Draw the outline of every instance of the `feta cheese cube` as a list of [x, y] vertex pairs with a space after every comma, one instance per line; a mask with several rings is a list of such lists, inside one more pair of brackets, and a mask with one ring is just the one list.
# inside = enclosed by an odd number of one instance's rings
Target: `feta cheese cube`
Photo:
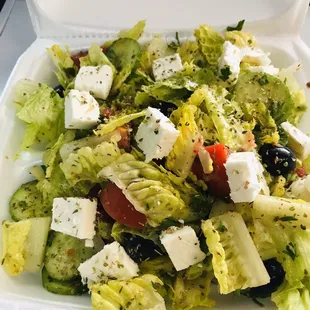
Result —
[[92, 200], [84, 198], [55, 198], [53, 202], [52, 215], [52, 220], [51, 229], [80, 239], [93, 239], [95, 232], [95, 222], [97, 206], [97, 201], [94, 199]]
[[131, 259], [124, 249], [117, 241], [112, 243], [104, 246], [102, 250], [80, 265], [78, 269], [84, 282], [89, 281], [96, 283], [109, 279], [128, 280], [134, 277], [138, 276], [139, 269], [137, 264]]
[[257, 48], [245, 47], [240, 50], [241, 54], [242, 61], [246, 62], [253, 65], [260, 66], [269, 66], [271, 63], [271, 61], [268, 54], [265, 53], [261, 50]]
[[184, 226], [180, 228], [173, 226], [166, 229], [168, 230], [163, 231], [160, 237], [161, 242], [165, 248], [173, 264], [177, 271], [183, 270], [194, 264], [201, 262], [205, 259], [206, 255], [205, 253], [201, 251], [199, 241], [194, 230], [189, 226]]
[[239, 152], [237, 153], [232, 153], [228, 158], [226, 164], [224, 164], [228, 178], [228, 181], [231, 193], [230, 194], [231, 198], [235, 203], [240, 202], [253, 202], [261, 190], [263, 185], [259, 181], [258, 175], [262, 173], [259, 169], [259, 164], [258, 160], [253, 152]]
[[277, 75], [279, 74], [279, 68], [274, 67], [273, 65], [268, 65], [270, 66], [252, 66], [248, 68], [251, 72], [261, 72], [276, 76]]
[[136, 134], [135, 139], [137, 142], [139, 147], [144, 153], [146, 157], [146, 163], [154, 159], [160, 159], [168, 155], [172, 149], [174, 144], [176, 140], [179, 135], [179, 132], [171, 121], [157, 109], [148, 107], [145, 119], [140, 125]]
[[154, 76], [156, 81], [169, 78], [179, 71], [181, 71], [183, 68], [182, 62], [180, 57], [178, 53], [175, 54], [170, 56], [168, 56], [154, 60], [152, 65], [153, 71]]
[[113, 82], [113, 73], [112, 68], [108, 65], [101, 66], [96, 67], [92, 66], [87, 66], [81, 67], [75, 80], [75, 89], [82, 91], [87, 91], [91, 93], [94, 97], [102, 99], [107, 99]]
[[310, 175], [307, 175], [305, 178], [294, 181], [291, 185], [288, 191], [287, 196], [290, 198], [297, 199], [301, 199], [305, 201], [310, 202]]
[[219, 77], [223, 80], [228, 82], [232, 85], [233, 85], [237, 82], [240, 71], [240, 63], [242, 58], [240, 49], [229, 41], [225, 41], [223, 45], [223, 52], [219, 59], [218, 58], [219, 70]]
[[89, 129], [97, 125], [100, 114], [99, 105], [95, 99], [88, 92], [84, 91], [81, 92], [77, 90], [71, 90], [65, 99], [65, 128], [70, 129]]
[[288, 135], [288, 145], [299, 159], [301, 160], [305, 160], [310, 154], [310, 137], [308, 136], [300, 130], [288, 122], [284, 122], [280, 125], [283, 129]]

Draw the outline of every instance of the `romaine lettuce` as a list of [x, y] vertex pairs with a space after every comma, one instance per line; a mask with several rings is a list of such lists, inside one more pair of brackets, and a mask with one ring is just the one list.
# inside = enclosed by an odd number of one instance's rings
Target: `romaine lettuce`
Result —
[[203, 56], [199, 48], [199, 44], [195, 41], [191, 41], [187, 40], [183, 43], [182, 43], [180, 47], [178, 47], [177, 51], [179, 54], [181, 58], [183, 64], [187, 63], [189, 64], [193, 62], [196, 65], [200, 66], [204, 65], [205, 61]]
[[119, 38], [130, 38], [136, 40], [137, 40], [140, 38], [144, 31], [145, 25], [146, 27], [146, 22], [145, 20], [141, 20], [130, 29], [128, 30], [121, 30], [118, 35]]
[[[64, 100], [51, 88], [45, 84], [38, 83], [36, 88], [32, 87], [29, 88], [25, 83], [21, 81], [16, 86], [16, 92], [19, 94], [23, 92], [28, 99], [22, 103], [22, 106], [16, 114], [18, 118], [26, 123], [27, 125], [23, 140], [20, 147], [20, 152], [27, 150], [35, 143], [46, 143], [54, 140], [58, 138], [60, 134], [64, 132]], [[18, 96], [19, 104], [20, 102], [20, 96]], [[27, 91], [31, 91], [31, 93], [27, 93]]]
[[223, 50], [223, 46], [224, 40], [212, 27], [206, 24], [205, 25], [201, 25], [198, 29], [196, 29], [194, 34], [199, 45], [201, 51], [204, 56], [209, 64], [213, 65], [217, 65], [219, 57], [221, 56]]
[[186, 219], [189, 214], [189, 209], [181, 198], [179, 193], [171, 184], [166, 176], [152, 165], [135, 159], [133, 155], [127, 153], [123, 154], [110, 165], [106, 167], [99, 173], [99, 177], [108, 179], [117, 185], [123, 192], [129, 201], [132, 203], [136, 210], [146, 215], [148, 222], [151, 226], [157, 226], [167, 218]]
[[207, 245], [212, 256], [212, 263], [215, 276], [219, 283], [221, 294], [227, 294], [238, 289], [244, 289], [250, 287], [257, 287], [269, 283], [270, 278], [266, 269], [256, 249], [245, 224], [240, 214], [234, 212], [230, 212], [220, 216], [212, 218], [202, 223], [202, 230], [206, 238]]
[[180, 133], [173, 147], [172, 151], [168, 155], [166, 164], [168, 169], [172, 171], [179, 176], [183, 178], [187, 177], [191, 169], [193, 163], [197, 155], [199, 148], [202, 144], [202, 139], [195, 121], [195, 113], [198, 108], [192, 105], [185, 104], [174, 113], [181, 116], [177, 119], [172, 119]]
[[209, 268], [209, 270], [204, 270], [204, 264], [200, 262], [200, 267], [196, 267], [202, 269], [202, 275], [193, 279], [189, 278], [187, 273], [179, 273], [175, 281], [173, 289], [172, 310], [187, 310], [192, 309], [196, 307], [209, 307], [211, 308], [215, 306], [215, 302], [209, 296], [211, 283], [213, 276], [212, 268]]
[[116, 143], [112, 141], [113, 142], [103, 142], [94, 148], [88, 147], [84, 147], [80, 149], [75, 153], [71, 153], [68, 157], [60, 166], [67, 180], [72, 186], [76, 185], [79, 181], [90, 181], [94, 183], [98, 183], [99, 179], [97, 175], [101, 169], [107, 166], [115, 161], [121, 154], [119, 149]]
[[103, 52], [101, 48], [98, 44], [94, 43], [90, 46], [90, 47], [86, 56], [82, 57], [79, 58], [81, 68], [83, 66], [96, 66], [109, 65], [112, 69], [114, 75], [116, 71], [114, 66]]
[[66, 89], [76, 76], [78, 69], [71, 58], [71, 53], [68, 46], [66, 46], [64, 50], [58, 45], [54, 44], [51, 48], [47, 48], [47, 51], [58, 70], [59, 71], [55, 72], [57, 78], [59, 83]]
[[94, 310], [118, 310], [122, 309], [133, 310], [143, 310], [147, 309], [166, 310], [165, 302], [162, 296], [157, 291], [163, 284], [160, 279], [153, 275], [146, 274], [139, 277], [126, 281], [111, 280], [104, 284], [102, 283], [96, 284], [92, 286], [91, 291], [92, 305]]
[[239, 31], [235, 30], [236, 31], [229, 31], [225, 32], [225, 40], [229, 41], [233, 44], [241, 48], [246, 47], [256, 47], [257, 45], [256, 39], [254, 37], [251, 33], [248, 33], [243, 31]]
[[118, 128], [138, 118], [142, 117], [146, 115], [146, 110], [143, 110], [143, 111], [131, 114], [126, 114], [126, 110], [120, 115], [118, 114], [117, 116], [109, 118], [106, 122], [105, 124], [100, 124], [94, 131], [94, 133], [98, 136], [102, 136], [112, 132]]

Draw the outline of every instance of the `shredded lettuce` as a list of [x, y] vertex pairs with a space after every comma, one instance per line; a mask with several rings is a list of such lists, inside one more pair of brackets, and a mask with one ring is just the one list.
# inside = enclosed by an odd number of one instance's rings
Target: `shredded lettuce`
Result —
[[66, 46], [64, 50], [58, 45], [54, 44], [51, 48], [47, 48], [47, 51], [58, 70], [59, 71], [55, 72], [57, 78], [59, 83], [66, 89], [76, 76], [78, 69], [71, 58], [71, 53], [68, 46]]
[[173, 147], [172, 151], [168, 154], [166, 165], [168, 169], [172, 171], [179, 176], [183, 178], [187, 177], [191, 169], [193, 163], [197, 155], [199, 148], [202, 143], [202, 139], [195, 121], [195, 113], [197, 109], [196, 107], [191, 105], [186, 104], [180, 107], [176, 113], [181, 116], [177, 119], [173, 119], [180, 133]]
[[257, 251], [246, 226], [240, 214], [235, 212], [230, 212], [220, 216], [212, 218], [202, 223], [202, 230], [206, 238], [207, 245], [212, 256], [212, 263], [215, 276], [218, 280], [221, 294], [227, 294], [238, 289], [244, 289], [250, 287], [257, 287], [269, 283], [270, 278], [266, 269]]
[[199, 48], [199, 44], [195, 41], [191, 41], [187, 40], [183, 43], [182, 43], [180, 47], [178, 47], [177, 51], [179, 54], [181, 58], [183, 65], [187, 63], [189, 63], [187, 64], [193, 63], [198, 66], [203, 66], [205, 62], [204, 58]]
[[179, 193], [172, 185], [164, 174], [150, 164], [137, 160], [131, 154], [125, 153], [120, 156], [116, 161], [109, 166], [105, 167], [99, 174], [99, 178], [107, 178], [118, 186], [123, 192], [128, 200], [132, 203], [136, 210], [146, 215], [149, 225], [156, 227], [167, 218], [186, 219], [189, 214], [189, 209], [181, 198]]
[[210, 25], [204, 24], [206, 25], [202, 25], [197, 29], [196, 29], [194, 34], [199, 45], [201, 51], [204, 56], [209, 64], [213, 65], [217, 65], [219, 57], [221, 56], [223, 50], [223, 46], [224, 40]]
[[[19, 152], [27, 150], [33, 145], [37, 143], [47, 143], [56, 139], [58, 139], [59, 135], [64, 132], [64, 100], [51, 88], [45, 84], [37, 84], [36, 88], [32, 87], [30, 88], [23, 82], [19, 82], [16, 86], [16, 92], [19, 94], [24, 92], [27, 99], [19, 110], [16, 115], [20, 120], [24, 121], [27, 125], [23, 140], [20, 146]], [[31, 89], [31, 94], [27, 93]], [[20, 103], [20, 98], [18, 98]]]
[[140, 38], [144, 31], [144, 29], [146, 25], [146, 21], [145, 20], [141, 20], [143, 21], [140, 21], [131, 28], [132, 29], [126, 30], [121, 30], [118, 35], [119, 38], [130, 38], [136, 40], [137, 40]]
[[76, 185], [79, 181], [90, 181], [94, 183], [98, 183], [100, 181], [97, 175], [101, 169], [107, 166], [113, 162], [120, 156], [120, 151], [116, 143], [112, 141], [113, 142], [103, 142], [94, 148], [88, 147], [84, 147], [80, 149], [75, 153], [71, 153], [68, 157], [60, 166], [67, 180], [72, 186]]
[[143, 310], [147, 309], [166, 310], [165, 302], [162, 296], [156, 291], [164, 284], [157, 276], [146, 274], [139, 277], [126, 281], [111, 280], [106, 283], [101, 283], [93, 285], [91, 289], [92, 305], [94, 310], [118, 310], [122, 309], [133, 310]]

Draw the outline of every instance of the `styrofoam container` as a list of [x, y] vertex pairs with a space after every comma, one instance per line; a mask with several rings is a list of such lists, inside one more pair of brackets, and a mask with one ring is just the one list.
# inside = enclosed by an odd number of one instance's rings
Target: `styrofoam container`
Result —
[[[308, 9], [309, 0], [233, 0], [186, 0], [159, 0], [155, 1], [137, 0], [126, 1], [122, 0], [105, 1], [99, 0], [26, 0], [37, 37], [35, 41], [18, 60], [14, 69], [0, 98], [0, 169], [1, 173], [0, 186], [0, 197], [1, 201], [0, 216], [1, 221], [9, 218], [8, 207], [10, 197], [19, 186], [30, 179], [28, 168], [40, 162], [42, 154], [38, 152], [25, 154], [17, 161], [13, 160], [23, 136], [25, 125], [15, 118], [13, 87], [19, 79], [28, 78], [55, 86], [57, 82], [53, 72], [54, 68], [45, 50], [55, 43], [68, 46], [74, 51], [88, 48], [92, 42], [101, 43], [114, 37], [120, 29], [129, 28], [141, 19], [147, 19], [148, 33], [144, 35], [143, 40], [148, 40], [153, 33], [163, 33], [167, 39], [174, 39], [175, 31], [179, 31], [181, 39], [193, 36], [191, 31], [201, 23], [208, 23], [221, 30], [241, 19], [246, 19], [245, 30], [253, 33], [264, 50], [270, 52], [273, 64], [279, 67], [287, 67], [297, 60], [302, 61], [303, 67], [297, 74], [298, 81], [305, 90], [308, 101], [310, 103], [310, 92], [306, 88], [307, 79], [305, 73], [310, 71], [310, 51], [300, 38], [299, 33]], [[0, 266], [0, 309], [91, 309], [90, 296], [76, 297], [67, 297], [50, 294], [42, 288], [39, 274], [24, 274], [15, 278], [8, 277]], [[258, 309], [249, 299], [232, 296], [222, 296], [212, 293], [217, 301], [217, 309]], [[310, 132], [310, 109], [302, 119], [301, 128], [306, 132]], [[268, 310], [275, 308], [271, 303], [266, 302]]]

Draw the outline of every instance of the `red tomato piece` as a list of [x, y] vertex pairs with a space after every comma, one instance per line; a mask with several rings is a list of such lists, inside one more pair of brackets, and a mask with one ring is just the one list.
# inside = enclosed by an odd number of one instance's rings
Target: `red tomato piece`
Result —
[[296, 174], [301, 178], [305, 177], [307, 174], [306, 170], [304, 166], [301, 167], [296, 169]]
[[133, 205], [129, 202], [121, 190], [113, 183], [108, 183], [100, 193], [99, 196], [102, 205], [106, 212], [115, 220], [120, 223], [132, 228], [139, 229], [143, 229], [147, 221], [146, 216], [135, 209]]
[[203, 179], [207, 184], [211, 193], [218, 197], [225, 197], [229, 195], [230, 191], [229, 185], [228, 183], [228, 179], [224, 165], [226, 162], [230, 152], [228, 148], [223, 144], [215, 144], [215, 145], [204, 147], [209, 153], [212, 159], [213, 163], [213, 172], [210, 174], [204, 174], [203, 169], [200, 162], [197, 157], [192, 167], [192, 172], [196, 175], [198, 179]]

